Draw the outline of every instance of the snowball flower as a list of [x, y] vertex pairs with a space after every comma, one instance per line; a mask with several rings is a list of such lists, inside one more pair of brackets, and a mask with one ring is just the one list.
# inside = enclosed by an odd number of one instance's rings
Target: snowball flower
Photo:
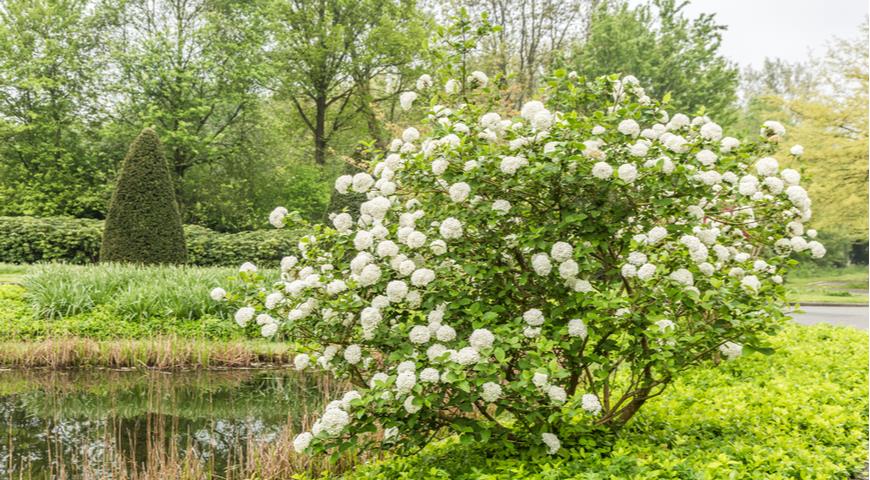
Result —
[[550, 262], [549, 257], [544, 253], [538, 253], [533, 255], [531, 261], [532, 267], [536, 274], [543, 276], [547, 276], [551, 272], [552, 266]]
[[467, 183], [463, 182], [459, 182], [452, 185], [449, 189], [449, 195], [452, 201], [457, 203], [465, 201], [468, 197], [470, 192], [470, 187]]
[[462, 365], [469, 365], [477, 363], [480, 361], [480, 356], [476, 349], [472, 347], [465, 347], [458, 351], [455, 355], [451, 357], [451, 360]]
[[816, 258], [820, 258], [824, 257], [826, 253], [826, 249], [820, 242], [816, 241], [810, 241], [807, 245], [811, 253], [812, 257]]
[[293, 443], [293, 447], [295, 452], [299, 453], [303, 453], [309, 446], [311, 442], [314, 437], [312, 433], [308, 432], [304, 432], [295, 436]]
[[294, 359], [294, 365], [296, 370], [303, 370], [307, 368], [310, 364], [310, 356], [304, 353], [295, 356]]
[[210, 298], [215, 301], [219, 301], [223, 300], [226, 296], [226, 292], [223, 288], [217, 287], [213, 289], [212, 289], [210, 293]]
[[768, 176], [775, 175], [778, 171], [779, 166], [777, 160], [771, 157], [766, 157], [759, 160], [756, 164], [756, 170], [760, 176]]
[[440, 375], [438, 370], [430, 367], [431, 368], [426, 368], [421, 371], [419, 375], [419, 381], [427, 383], [436, 383], [440, 380]]
[[328, 283], [326, 287], [327, 293], [331, 295], [336, 295], [346, 290], [347, 290], [347, 286], [344, 281], [340, 280], [335, 280]]
[[453, 79], [449, 79], [445, 84], [444, 88], [446, 93], [449, 95], [453, 95], [459, 92], [461, 85], [457, 80]]
[[656, 244], [667, 236], [667, 230], [663, 227], [658, 226], [652, 228], [647, 234], [647, 243], [651, 245], [655, 245]]
[[461, 222], [457, 219], [453, 217], [449, 217], [442, 221], [439, 227], [439, 232], [442, 237], [447, 240], [456, 239], [462, 237], [463, 233], [463, 227]]
[[414, 92], [403, 92], [399, 97], [401, 109], [408, 111], [411, 108], [413, 103], [417, 98], [417, 94]]
[[394, 303], [399, 302], [407, 295], [409, 289], [407, 285], [404, 281], [398, 280], [388, 282], [386, 290], [386, 294], [390, 301]]
[[555, 261], [559, 262], [563, 262], [569, 260], [573, 257], [573, 249], [572, 245], [566, 242], [560, 242], [555, 243], [551, 248], [550, 255]]
[[362, 172], [355, 174], [352, 178], [352, 182], [351, 189], [358, 193], [364, 193], [368, 191], [374, 183], [375, 181], [373, 177], [367, 173]]
[[741, 285], [744, 289], [753, 293], [756, 293], [759, 289], [761, 285], [759, 280], [756, 276], [752, 275], [748, 275], [743, 277], [741, 281]]
[[783, 125], [776, 121], [772, 121], [768, 120], [763, 123], [762, 134], [767, 136], [768, 132], [773, 135], [780, 136], [784, 135], [786, 131]]
[[702, 150], [696, 154], [696, 160], [700, 163], [705, 166], [711, 166], [716, 162], [717, 158], [716, 154], [709, 150], [704, 149], [706, 150]]
[[694, 282], [692, 273], [685, 269], [679, 269], [672, 272], [668, 277], [673, 280], [686, 286], [692, 286]]
[[539, 101], [529, 101], [522, 106], [521, 111], [521, 116], [525, 119], [531, 121], [538, 112], [545, 110], [543, 103]]
[[353, 226], [353, 220], [350, 214], [346, 213], [340, 213], [333, 218], [333, 225], [338, 232], [343, 233], [348, 233]]
[[636, 274], [638, 279], [645, 281], [650, 279], [654, 276], [656, 269], [655, 265], [647, 263], [639, 267]]
[[543, 389], [549, 385], [549, 377], [546, 373], [536, 372], [532, 378], [532, 383], [537, 387]]
[[576, 337], [580, 337], [581, 339], [585, 339], [587, 335], [587, 327], [581, 319], [573, 319], [568, 322], [568, 332], [569, 336]]
[[407, 143], [412, 143], [420, 138], [420, 133], [416, 128], [412, 127], [408, 127], [403, 131], [402, 136], [403, 141]]
[[731, 342], [725, 342], [724, 344], [720, 345], [719, 350], [722, 354], [727, 360], [732, 360], [738, 357], [742, 354], [743, 347], [739, 344]]
[[335, 436], [339, 435], [350, 420], [348, 413], [339, 408], [328, 408], [324, 413], [320, 419], [321, 426], [324, 431], [331, 436]]
[[630, 119], [622, 120], [618, 125], [617, 130], [621, 133], [625, 135], [636, 136], [640, 133], [640, 127], [638, 123], [634, 120]]
[[487, 75], [483, 72], [479, 71], [472, 71], [469, 77], [469, 80], [476, 83], [482, 87], [485, 87], [488, 83], [488, 79]]
[[414, 271], [411, 276], [411, 283], [415, 286], [419, 287], [423, 287], [427, 285], [435, 279], [435, 272], [429, 269], [423, 268]]
[[551, 456], [556, 453], [560, 450], [561, 446], [560, 441], [557, 436], [551, 433], [542, 433], [542, 440], [544, 444], [548, 447], [548, 452]]
[[609, 164], [605, 162], [598, 162], [593, 165], [591, 172], [593, 176], [599, 179], [603, 180], [608, 179], [612, 176], [613, 172], [613, 168]]
[[584, 394], [581, 398], [581, 408], [588, 412], [593, 414], [597, 414], [601, 412], [602, 407], [600, 402], [597, 396], [593, 394]]
[[624, 164], [618, 167], [617, 174], [620, 179], [627, 183], [631, 183], [635, 181], [637, 177], [637, 169], [634, 164], [628, 163], [630, 164]]
[[544, 322], [544, 317], [542, 312], [538, 309], [531, 309], [524, 312], [523, 317], [524, 321], [530, 326], [534, 327], [542, 325]]
[[496, 383], [492, 382], [487, 382], [482, 385], [482, 390], [480, 396], [484, 401], [491, 403], [497, 401], [501, 397], [502, 393], [502, 389], [500, 385]]
[[413, 327], [409, 333], [409, 339], [412, 343], [420, 345], [427, 343], [430, 339], [431, 333], [428, 327], [420, 325], [416, 325], [418, 326]]
[[446, 342], [450, 342], [456, 338], [456, 333], [454, 329], [448, 325], [441, 325], [436, 332], [436, 337], [439, 341]]
[[250, 320], [252, 320], [255, 314], [255, 309], [251, 307], [242, 307], [235, 312], [234, 318], [236, 323], [241, 327], [245, 327]]
[[359, 276], [359, 282], [361, 286], [367, 286], [375, 284], [380, 279], [381, 275], [381, 270], [379, 266], [375, 264], [369, 264], [364, 267], [361, 272]]
[[708, 122], [702, 126], [699, 132], [702, 138], [706, 140], [713, 141], [718, 141], [722, 136], [723, 132], [722, 127], [717, 124], [712, 122]]
[[261, 326], [261, 336], [266, 337], [270, 337], [274, 335], [277, 331], [279, 327], [277, 323], [267, 323]]
[[288, 210], [283, 207], [277, 207], [270, 213], [269, 218], [269, 222], [276, 228], [284, 228], [284, 217], [288, 214]]
[[511, 209], [511, 205], [509, 201], [500, 199], [496, 200], [492, 203], [492, 209], [502, 214], [508, 213]]
[[469, 344], [477, 350], [479, 350], [491, 347], [495, 339], [494, 335], [490, 331], [486, 329], [475, 329], [469, 338]]
[[505, 156], [502, 160], [499, 167], [502, 172], [508, 175], [513, 175], [521, 167], [528, 163], [526, 159], [522, 157], [516, 156]]
[[257, 268], [253, 263], [249, 262], [245, 262], [240, 266], [239, 271], [239, 272], [244, 273], [253, 273], [257, 271]]
[[547, 389], [548, 396], [553, 403], [560, 405], [564, 403], [567, 399], [567, 394], [563, 387], [552, 385]]
[[568, 260], [559, 264], [559, 273], [560, 277], [566, 280], [576, 277], [579, 272], [579, 266], [577, 262], [573, 260]]
[[790, 153], [795, 156], [799, 156], [803, 155], [804, 151], [804, 147], [801, 145], [797, 144], [797, 145], [792, 146], [790, 150]]
[[399, 252], [399, 248], [393, 241], [389, 240], [384, 240], [379, 242], [376, 248], [376, 252], [378, 256], [382, 258], [389, 257], [395, 257]]
[[361, 360], [362, 354], [361, 347], [356, 344], [352, 344], [347, 347], [343, 353], [343, 357], [348, 363], [353, 365], [359, 363]]

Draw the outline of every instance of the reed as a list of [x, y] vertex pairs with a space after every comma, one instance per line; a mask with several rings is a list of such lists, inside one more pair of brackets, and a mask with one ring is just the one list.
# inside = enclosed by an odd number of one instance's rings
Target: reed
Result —
[[[166, 414], [161, 410], [163, 395], [161, 389], [155, 389], [148, 397], [155, 409], [144, 417], [146, 434], [144, 438], [126, 434], [117, 419], [108, 421], [102, 428], [99, 448], [94, 448], [94, 443], [72, 446], [66, 443], [49, 429], [46, 433], [44, 454], [40, 464], [35, 464], [26, 459], [5, 466], [10, 478], [22, 480], [48, 479], [67, 480], [93, 480], [110, 478], [121, 480], [158, 480], [169, 479], [192, 480], [211, 479], [234, 480], [286, 480], [292, 478], [318, 478], [338, 476], [365, 461], [380, 456], [374, 452], [365, 454], [347, 453], [332, 461], [324, 455], [299, 455], [293, 450], [292, 442], [299, 429], [310, 429], [316, 415], [305, 405], [288, 414], [286, 422], [274, 438], [259, 438], [250, 432], [230, 445], [224, 445], [220, 455], [211, 447], [194, 444], [186, 434], [187, 442], [181, 446], [174, 440], [182, 434], [175, 416]], [[321, 400], [313, 404], [312, 409], [334, 398], [348, 387], [325, 377], [317, 382]]]
[[286, 344], [255, 341], [211, 341], [170, 337], [160, 337], [144, 340], [104, 340], [100, 341], [76, 337], [62, 337], [33, 342], [5, 341], [0, 343], [0, 368], [33, 368], [37, 367], [58, 368], [102, 367], [113, 368], [143, 368], [165, 370], [251, 367], [289, 364], [292, 357], [292, 348]]

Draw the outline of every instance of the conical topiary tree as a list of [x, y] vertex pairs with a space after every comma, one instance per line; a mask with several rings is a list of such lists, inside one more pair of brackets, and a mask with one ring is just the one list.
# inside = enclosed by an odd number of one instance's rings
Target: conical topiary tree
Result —
[[145, 128], [134, 141], [127, 152], [111, 201], [105, 225], [100, 255], [100, 260], [104, 262], [127, 262], [148, 264], [163, 263], [186, 263], [187, 256], [182, 225], [175, 197], [172, 179], [157, 135], [153, 129]]

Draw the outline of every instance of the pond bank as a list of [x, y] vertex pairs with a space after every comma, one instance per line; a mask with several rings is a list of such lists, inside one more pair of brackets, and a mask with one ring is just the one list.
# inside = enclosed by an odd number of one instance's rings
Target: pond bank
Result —
[[157, 337], [150, 339], [95, 340], [77, 337], [65, 337], [30, 341], [0, 341], [0, 368], [51, 368], [56, 369], [90, 367], [123, 368], [139, 368], [163, 370], [176, 370], [284, 366], [290, 363], [293, 353], [290, 345], [274, 342], [237, 340], [233, 341], [219, 341], [170, 337]]

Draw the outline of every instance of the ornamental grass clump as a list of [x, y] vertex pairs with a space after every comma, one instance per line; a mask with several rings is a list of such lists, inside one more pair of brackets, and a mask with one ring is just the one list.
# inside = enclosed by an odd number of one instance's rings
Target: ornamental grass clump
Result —
[[[430, 106], [426, 128], [408, 128], [372, 161], [372, 171], [336, 179], [338, 193], [364, 193], [368, 198], [357, 211], [334, 214], [331, 227], [320, 227], [300, 242], [301, 256], [284, 258], [280, 282], [270, 284], [248, 263], [240, 276], [250, 284], [244, 292], [214, 291], [213, 298], [239, 305], [235, 319], [242, 327], [256, 321], [265, 336], [281, 336], [311, 348], [294, 359], [297, 369], [323, 369], [352, 382], [355, 388], [331, 402], [311, 429], [295, 438], [295, 450], [311, 453], [377, 446], [419, 447], [443, 432], [457, 432], [463, 440], [503, 442], [551, 454], [596, 429], [618, 429], [687, 368], [706, 362], [735, 358], [745, 348], [767, 351], [763, 338], [783, 325], [784, 277], [793, 264], [792, 251], [822, 256], [825, 249], [804, 226], [811, 216], [811, 203], [796, 171], [780, 168], [771, 154], [786, 132], [780, 123], [766, 122], [757, 141], [748, 142], [729, 137], [711, 119], [666, 112], [666, 105], [650, 99], [634, 77], [587, 79], [559, 71], [549, 84], [549, 107], [538, 101], [527, 102], [518, 113], [488, 111], [493, 93], [483, 72], [438, 83], [427, 75], [420, 79], [416, 97], [405, 96], [404, 107], [424, 99]], [[271, 218], [278, 227], [286, 210], [277, 209]]]

